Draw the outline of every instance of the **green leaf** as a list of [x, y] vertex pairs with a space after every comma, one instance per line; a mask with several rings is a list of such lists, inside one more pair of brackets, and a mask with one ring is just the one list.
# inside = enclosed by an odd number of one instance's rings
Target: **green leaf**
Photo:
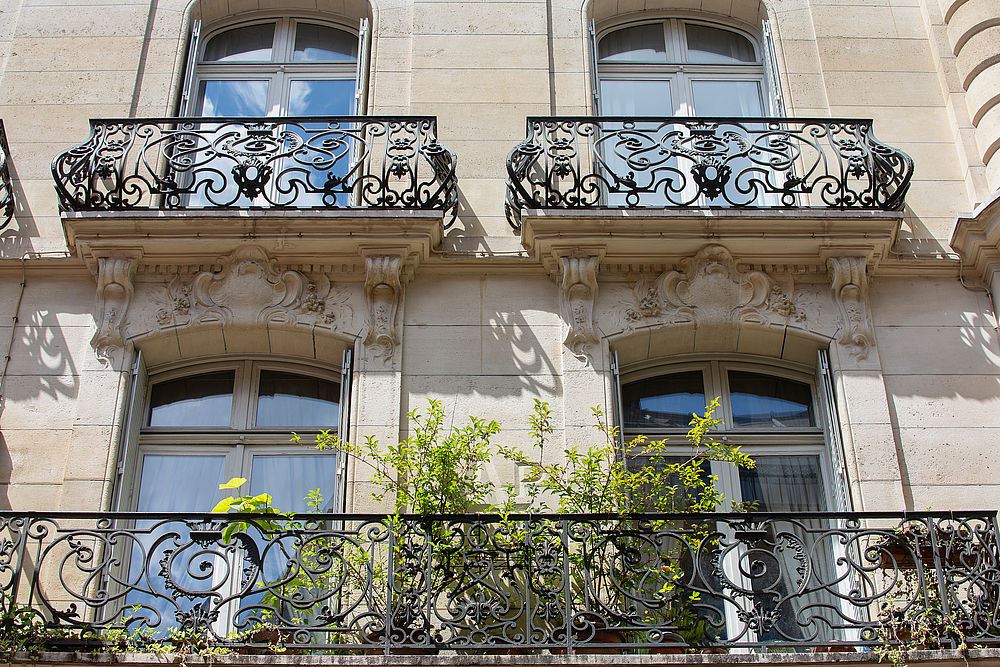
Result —
[[244, 485], [248, 481], [244, 478], [234, 477], [227, 482], [219, 485], [219, 490], [233, 489], [237, 489]]
[[230, 509], [236, 498], [230, 496], [224, 498], [219, 501], [211, 511], [214, 513], [227, 513]]

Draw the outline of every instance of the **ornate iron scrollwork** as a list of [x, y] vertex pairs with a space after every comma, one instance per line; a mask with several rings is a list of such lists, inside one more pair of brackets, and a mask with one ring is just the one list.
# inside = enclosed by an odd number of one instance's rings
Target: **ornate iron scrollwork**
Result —
[[436, 138], [436, 119], [429, 117], [300, 117], [292, 118], [176, 118], [93, 120], [89, 140], [58, 155], [51, 167], [63, 209], [75, 211], [116, 210], [264, 208], [318, 209], [375, 208], [455, 210], [458, 199], [455, 155], [442, 146]]
[[[405, 516], [314, 514], [286, 517], [241, 515], [34, 513], [0, 512], [0, 599], [4, 605], [27, 604], [48, 627], [61, 630], [62, 645], [98, 645], [109, 630], [139, 631], [148, 637], [166, 636], [171, 628], [181, 628], [223, 645], [257, 644], [256, 625], [267, 622], [286, 644], [308, 648], [383, 652], [584, 650], [597, 641], [618, 651], [675, 651], [684, 647], [876, 646], [887, 640], [878, 634], [880, 616], [918, 606], [956, 620], [969, 644], [1000, 644], [1000, 553], [995, 515], [967, 513], [848, 514], [820, 513], [585, 515], [473, 515]], [[943, 633], [941, 646], [955, 639]]]
[[913, 172], [913, 162], [904, 152], [879, 142], [872, 133], [872, 121], [850, 119], [558, 117], [534, 117], [527, 120], [527, 138], [508, 155], [508, 216], [514, 229], [519, 229], [518, 213], [525, 208], [624, 208], [717, 207], [766, 208], [900, 209]]

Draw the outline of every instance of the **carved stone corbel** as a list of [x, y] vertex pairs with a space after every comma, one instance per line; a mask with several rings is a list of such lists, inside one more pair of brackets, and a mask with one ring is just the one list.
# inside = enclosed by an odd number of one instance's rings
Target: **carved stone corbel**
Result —
[[560, 302], [563, 318], [569, 328], [564, 344], [579, 356], [585, 354], [588, 346], [599, 341], [594, 322], [593, 312], [598, 290], [597, 273], [601, 256], [590, 256], [562, 256], [558, 258], [561, 272], [560, 295]]
[[91, 341], [99, 358], [106, 363], [110, 360], [113, 350], [124, 347], [124, 328], [127, 312], [134, 293], [134, 278], [141, 255], [139, 251], [114, 252], [105, 256], [97, 256], [97, 329]]
[[827, 263], [831, 276], [832, 295], [840, 311], [841, 319], [839, 342], [848, 349], [851, 355], [859, 360], [866, 359], [875, 340], [873, 327], [870, 316], [867, 274], [867, 259], [862, 256], [828, 257]]
[[398, 255], [373, 255], [365, 256], [366, 266], [366, 276], [364, 290], [368, 315], [365, 345], [375, 349], [375, 358], [390, 358], [398, 342], [397, 325], [397, 315], [403, 292], [401, 277], [403, 266], [403, 258]]

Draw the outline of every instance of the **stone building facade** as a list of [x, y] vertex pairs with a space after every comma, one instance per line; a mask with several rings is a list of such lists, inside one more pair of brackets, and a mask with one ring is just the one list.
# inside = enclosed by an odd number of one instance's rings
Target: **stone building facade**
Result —
[[[294, 488], [322, 485], [332, 511], [379, 512], [367, 474], [349, 461], [303, 454], [286, 442], [292, 428], [337, 427], [354, 442], [372, 434], [387, 443], [407, 435], [407, 412], [439, 398], [455, 424], [473, 414], [501, 421], [505, 442], [526, 445], [533, 398], [551, 403], [558, 446], [593, 438], [592, 406], [601, 406], [627, 432], [681, 433], [676, 414], [721, 395], [725, 433], [765, 463], [758, 478], [722, 480], [734, 495], [778, 511], [990, 510], [999, 506], [1000, 362], [996, 314], [1000, 277], [1000, 7], [992, 0], [282, 0], [8, 0], [0, 10], [0, 101], [13, 212], [0, 235], [0, 340], [10, 341], [0, 377], [0, 507], [17, 511], [208, 510], [216, 498], [211, 483], [233, 476], [266, 479], [295, 505]], [[487, 471], [492, 482], [517, 481], [520, 471], [498, 463]], [[368, 116], [331, 126], [316, 116]], [[183, 126], [182, 116], [227, 117]], [[276, 117], [253, 126], [242, 116]], [[367, 191], [356, 168], [375, 179]], [[785, 499], [782, 479], [800, 495]]]

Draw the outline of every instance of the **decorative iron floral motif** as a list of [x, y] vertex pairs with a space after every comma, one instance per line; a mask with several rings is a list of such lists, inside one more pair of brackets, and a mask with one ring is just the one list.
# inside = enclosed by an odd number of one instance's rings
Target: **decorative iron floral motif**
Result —
[[524, 208], [592, 208], [609, 207], [646, 208], [695, 207], [795, 208], [804, 207], [900, 210], [913, 172], [913, 161], [903, 152], [879, 142], [872, 133], [872, 121], [849, 119], [555, 117], [528, 118], [527, 137], [508, 156], [508, 210], [512, 226], [519, 229], [518, 212]]
[[219, 118], [94, 120], [89, 140], [60, 154], [51, 167], [63, 208], [67, 210], [140, 210], [230, 208], [396, 208], [453, 210], [457, 207], [456, 157], [436, 139], [436, 119], [429, 117], [313, 117], [305, 118]]
[[[252, 644], [254, 638], [226, 639], [223, 625], [242, 631], [263, 620], [275, 625], [288, 644], [313, 650], [354, 648], [362, 650], [582, 650], [589, 641], [609, 642], [621, 651], [682, 648], [691, 644], [735, 648], [767, 646], [879, 646], [878, 613], [918, 605], [957, 620], [969, 644], [1000, 644], [996, 612], [1000, 598], [1000, 548], [995, 515], [987, 513], [782, 513], [679, 515], [443, 515], [434, 517], [331, 514], [258, 519], [220, 515], [59, 513], [59, 517], [0, 511], [0, 592], [3, 600], [27, 600], [47, 626], [62, 629], [60, 646], [98, 644], [107, 629], [144, 627], [157, 634], [176, 626], [203, 633], [205, 640]], [[942, 628], [943, 647], [956, 640]], [[231, 522], [242, 523], [235, 531], [222, 530]], [[903, 579], [919, 582], [914, 590]]]

